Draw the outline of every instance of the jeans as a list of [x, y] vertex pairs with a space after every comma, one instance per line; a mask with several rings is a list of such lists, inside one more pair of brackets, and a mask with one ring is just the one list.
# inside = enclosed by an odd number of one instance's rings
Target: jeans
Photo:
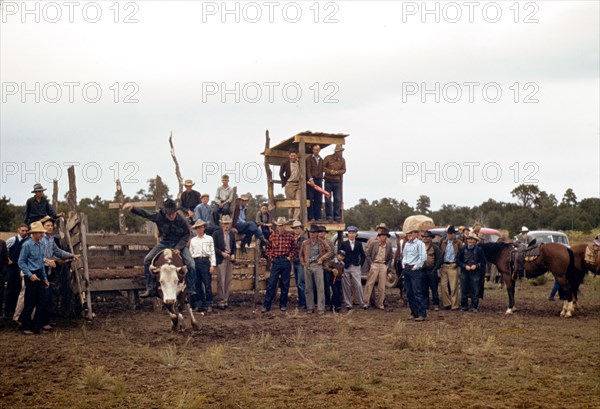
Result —
[[[341, 202], [341, 182], [333, 182], [325, 181], [325, 189], [331, 193], [331, 197], [325, 197], [325, 204], [326, 218], [329, 220], [333, 219], [336, 220], [340, 220], [341, 218], [340, 212]], [[332, 198], [333, 200], [333, 213], [332, 210]]]
[[283, 257], [273, 258], [268, 285], [263, 307], [269, 310], [275, 297], [279, 276], [281, 278], [280, 308], [287, 307], [288, 294], [290, 283], [291, 264], [289, 259]]
[[244, 234], [245, 236], [242, 241], [243, 244], [248, 244], [251, 242], [253, 234], [258, 240], [262, 240], [264, 237], [262, 232], [254, 222], [238, 222], [235, 226], [239, 234]]
[[[307, 198], [310, 202], [310, 206], [307, 210], [308, 214], [308, 219], [311, 220], [311, 219], [318, 220], [321, 218], [321, 214], [323, 198], [323, 194], [314, 189], [310, 186], [307, 186]], [[313, 182], [319, 187], [322, 188], [323, 178], [313, 178]]]
[[298, 307], [302, 308], [306, 308], [305, 287], [304, 269], [299, 260], [295, 260], [293, 263], [294, 272], [295, 276], [297, 289], [298, 293]]
[[[22, 324], [21, 330], [40, 331], [43, 324], [46, 320], [46, 303], [45, 286], [44, 282], [40, 280], [33, 282], [29, 278], [25, 277], [25, 297], [24, 308], [20, 316], [19, 320]], [[41, 270], [38, 270], [39, 274], [35, 274], [39, 277], [41, 276]], [[35, 314], [32, 320], [32, 315], [35, 308]]]
[[412, 267], [406, 266], [404, 270], [404, 283], [411, 313], [415, 317], [427, 317], [426, 302], [426, 297], [423, 291], [424, 285], [424, 277], [422, 270], [412, 270]]
[[211, 208], [212, 224], [216, 226], [219, 226], [219, 215], [222, 214], [230, 214], [230, 204], [228, 203], [221, 208], [217, 205], [213, 204]]
[[[155, 290], [157, 283], [157, 277], [153, 274], [150, 273], [150, 265], [155, 256], [165, 249], [173, 249], [177, 243], [169, 241], [160, 241], [155, 247], [151, 249], [144, 259], [144, 273], [146, 281], [146, 289], [150, 291]], [[188, 247], [186, 246], [180, 253], [181, 256], [188, 270], [186, 277], [186, 284], [189, 289], [195, 292], [196, 284], [196, 278], [194, 262]]]
[[199, 307], [204, 308], [210, 307], [213, 305], [213, 301], [211, 285], [212, 278], [210, 272], [210, 260], [206, 258], [195, 258], [196, 288], [197, 295], [192, 298], [192, 308], [198, 307], [198, 302], [200, 303]]
[[325, 306], [331, 306], [331, 283], [330, 281], [332, 276], [326, 271], [323, 272], [324, 292], [324, 296]]
[[477, 309], [478, 307], [480, 288], [481, 274], [479, 269], [473, 270], [468, 271], [464, 269], [461, 269], [460, 279], [461, 291], [461, 310], [468, 310], [468, 298], [471, 298], [471, 309]]
[[439, 278], [437, 272], [433, 270], [429, 270], [421, 269], [424, 277], [424, 287], [423, 289], [424, 295], [427, 301], [426, 304], [427, 309], [430, 305], [429, 300], [429, 291], [431, 288], [431, 305], [435, 307], [439, 307], [440, 303], [438, 291]]
[[[555, 278], [554, 284], [549, 297], [553, 299], [558, 291], [559, 291], [560, 287], [560, 285], [556, 279]], [[560, 297], [560, 292], [559, 295]]]

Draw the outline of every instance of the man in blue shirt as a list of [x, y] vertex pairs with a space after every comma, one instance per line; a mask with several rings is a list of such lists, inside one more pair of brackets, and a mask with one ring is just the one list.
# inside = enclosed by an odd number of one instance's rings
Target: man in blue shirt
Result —
[[414, 230], [407, 233], [406, 237], [407, 241], [402, 252], [402, 262], [404, 273], [404, 283], [411, 312], [410, 319], [415, 319], [415, 321], [424, 321], [427, 316], [427, 312], [426, 308], [427, 302], [427, 297], [424, 291], [424, 275], [421, 270], [427, 258], [426, 248], [423, 242], [418, 238], [419, 234], [419, 230]]
[[243, 193], [239, 198], [239, 202], [235, 209], [233, 219], [232, 228], [236, 230], [239, 233], [245, 235], [241, 242], [240, 247], [242, 254], [247, 254], [246, 246], [250, 244], [253, 235], [261, 242], [265, 244], [267, 242], [263, 234], [254, 221], [247, 221], [247, 206], [249, 199], [249, 195]]
[[205, 221], [205, 234], [212, 236], [212, 234], [219, 228], [216, 226], [212, 223], [213, 221], [211, 215], [211, 206], [208, 204], [209, 200], [209, 193], [203, 193], [200, 198], [200, 203], [195, 207], [194, 212], [194, 218], [193, 216], [194, 223], [200, 220]]
[[[39, 221], [31, 224], [30, 229], [31, 239], [26, 241], [22, 246], [19, 258], [18, 265], [24, 275], [25, 287], [24, 308], [20, 316], [21, 328], [24, 334], [29, 335], [41, 332], [42, 323], [46, 314], [44, 289], [49, 287], [48, 279], [44, 267], [46, 260], [44, 257], [44, 246], [41, 240], [45, 232], [43, 225]], [[32, 320], [32, 315], [35, 308], [35, 314]]]

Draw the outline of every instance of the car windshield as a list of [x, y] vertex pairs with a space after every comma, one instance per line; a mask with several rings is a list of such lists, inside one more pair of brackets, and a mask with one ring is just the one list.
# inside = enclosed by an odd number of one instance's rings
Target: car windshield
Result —
[[568, 242], [566, 237], [561, 235], [554, 235], [552, 236], [553, 242], [568, 245]]

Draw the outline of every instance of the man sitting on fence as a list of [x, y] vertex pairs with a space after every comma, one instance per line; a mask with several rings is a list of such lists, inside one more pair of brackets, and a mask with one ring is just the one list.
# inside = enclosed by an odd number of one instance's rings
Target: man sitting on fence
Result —
[[261, 229], [259, 229], [255, 222], [247, 219], [247, 205], [250, 198], [248, 194], [242, 194], [239, 198], [239, 200], [234, 211], [232, 227], [240, 234], [245, 234], [244, 238], [241, 240], [240, 249], [243, 254], [247, 253], [246, 247], [250, 244], [253, 235], [259, 241], [264, 244], [267, 242], [263, 234]]
[[28, 225], [41, 219], [46, 216], [50, 216], [53, 218], [63, 216], [63, 213], [56, 214], [53, 208], [44, 194], [45, 189], [40, 183], [36, 183], [31, 193], [35, 195], [27, 200], [24, 213], [24, 223]]
[[150, 273], [150, 265], [155, 257], [162, 251], [168, 248], [174, 250], [176, 254], [180, 253], [187, 268], [186, 281], [191, 295], [195, 294], [196, 283], [194, 261], [187, 245], [190, 238], [190, 229], [189, 225], [183, 217], [177, 213], [177, 207], [175, 202], [171, 199], [166, 199], [162, 208], [157, 212], [151, 213], [143, 209], [135, 207], [130, 203], [126, 203], [122, 208], [130, 211], [135, 214], [156, 223], [159, 233], [159, 242], [147, 255], [144, 260], [144, 273], [146, 281], [146, 291], [139, 295], [144, 298], [152, 295], [156, 295], [156, 284], [155, 279]]

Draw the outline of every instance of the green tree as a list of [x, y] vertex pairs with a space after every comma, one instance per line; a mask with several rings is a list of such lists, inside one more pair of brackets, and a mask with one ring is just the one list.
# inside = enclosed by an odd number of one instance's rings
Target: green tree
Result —
[[571, 188], [568, 188], [565, 192], [562, 199], [561, 203], [567, 206], [576, 206], [577, 204], [577, 197]]
[[511, 195], [517, 198], [522, 206], [526, 208], [532, 208], [537, 198], [540, 193], [540, 191], [537, 185], [533, 185], [521, 184], [511, 191]]
[[419, 213], [426, 215], [430, 213], [430, 208], [431, 202], [429, 196], [425, 195], [420, 195], [419, 198], [416, 203], [416, 211]]
[[0, 231], [11, 231], [15, 230], [16, 226], [13, 226], [13, 221], [16, 215], [15, 207], [10, 203], [10, 199], [3, 195], [0, 199]]

